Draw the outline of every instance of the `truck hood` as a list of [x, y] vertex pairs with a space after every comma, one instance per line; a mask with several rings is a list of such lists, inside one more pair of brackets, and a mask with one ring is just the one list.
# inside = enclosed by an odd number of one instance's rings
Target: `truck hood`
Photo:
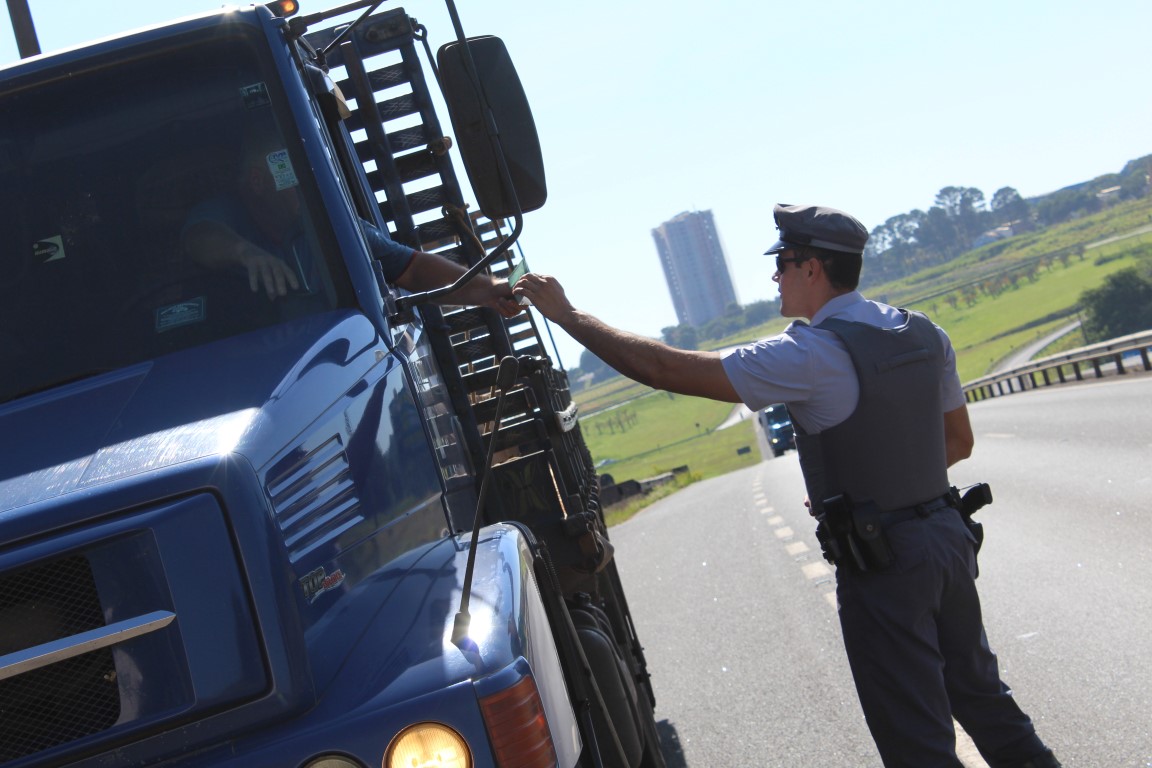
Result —
[[320, 396], [308, 386], [309, 373], [328, 365], [373, 362], [382, 357], [360, 354], [375, 344], [384, 349], [382, 340], [366, 316], [352, 312], [315, 315], [96, 376], [0, 405], [0, 452], [5, 458], [0, 467], [0, 519], [19, 508], [128, 477], [215, 455], [237, 452], [258, 467], [265, 458], [245, 453], [257, 429], [303, 429], [291, 419], [291, 406], [301, 397]]

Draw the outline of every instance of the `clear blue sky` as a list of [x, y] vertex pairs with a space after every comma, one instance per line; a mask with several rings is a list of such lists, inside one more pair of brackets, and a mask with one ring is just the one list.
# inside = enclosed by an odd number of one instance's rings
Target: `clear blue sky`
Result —
[[[1150, 0], [1018, 0], [830, 2], [595, 0], [577, 3], [530, 0], [457, 0], [468, 33], [498, 35], [506, 40], [532, 103], [548, 170], [549, 202], [528, 216], [521, 242], [534, 270], [558, 275], [576, 304], [613, 324], [653, 337], [676, 320], [651, 237], [651, 229], [684, 210], [713, 210], [742, 304], [776, 295], [764, 249], [773, 241], [772, 203], [818, 203], [846, 209], [872, 228], [892, 215], [930, 206], [942, 186], [977, 187], [990, 199], [995, 190], [1010, 185], [1027, 198], [1119, 169], [1130, 159], [1152, 153], [1152, 91], [1148, 84], [1152, 30]], [[210, 0], [118, 0], [113, 3], [28, 0], [45, 51], [219, 7]], [[435, 45], [447, 38], [449, 29], [439, 0], [408, 0], [406, 10], [429, 27]], [[576, 366], [581, 348], [559, 333], [564, 366]], [[0, 62], [17, 60], [11, 29], [0, 35]], [[301, 0], [305, 12], [341, 4], [341, 0]]]

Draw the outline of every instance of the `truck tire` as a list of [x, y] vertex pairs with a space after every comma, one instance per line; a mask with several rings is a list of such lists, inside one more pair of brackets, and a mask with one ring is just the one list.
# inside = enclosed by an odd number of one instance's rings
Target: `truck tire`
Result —
[[587, 605], [570, 611], [581, 644], [605, 704], [606, 712], [594, 709], [593, 718], [597, 732], [604, 735], [598, 740], [602, 744], [611, 744], [610, 729], [614, 729], [623, 751], [624, 763], [620, 764], [620, 757], [614, 749], [602, 749], [602, 758], [605, 768], [638, 768], [645, 749], [638, 701], [640, 697], [624, 660], [620, 657], [606, 617], [595, 606]]

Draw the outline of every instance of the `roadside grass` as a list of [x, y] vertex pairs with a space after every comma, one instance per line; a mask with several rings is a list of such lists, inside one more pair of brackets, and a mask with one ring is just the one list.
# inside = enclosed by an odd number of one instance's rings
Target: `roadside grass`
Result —
[[[759, 461], [751, 419], [723, 430], [716, 429], [733, 410], [733, 404], [655, 391], [647, 388], [647, 394], [610, 410], [582, 417], [581, 430], [601, 474], [609, 474], [617, 481], [648, 478], [687, 464], [691, 473], [701, 479], [718, 475]], [[747, 445], [752, 449], [746, 454], [737, 455], [737, 449]]]
[[577, 399], [580, 405], [582, 415], [594, 413], [601, 410], [612, 407], [652, 392], [651, 388], [644, 386], [622, 376], [614, 376], [606, 380], [580, 391]]
[[1080, 328], [1075, 331], [1062, 336], [1038, 351], [1035, 357], [1037, 359], [1070, 351], [1086, 345], [1090, 343], [1085, 337], [1084, 333]]
[[674, 481], [657, 487], [647, 494], [629, 499], [604, 509], [605, 523], [609, 527], [630, 518], [639, 511], [661, 499], [671, 495], [692, 483], [704, 478], [701, 477], [693, 477], [689, 475], [678, 475]]
[[728, 428], [689, 438], [674, 445], [652, 450], [644, 455], [600, 468], [599, 472], [611, 474], [616, 480], [649, 478], [681, 466], [688, 466], [689, 472], [676, 476], [674, 482], [657, 487], [648, 493], [606, 508], [605, 513], [609, 525], [621, 522], [650, 504], [691, 483], [722, 475], [757, 464], [761, 459], [753, 424], [754, 420], [750, 418]]

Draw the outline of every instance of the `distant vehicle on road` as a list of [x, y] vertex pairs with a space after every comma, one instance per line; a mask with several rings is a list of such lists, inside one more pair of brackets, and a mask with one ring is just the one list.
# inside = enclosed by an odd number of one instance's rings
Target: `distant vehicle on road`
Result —
[[761, 410], [758, 414], [761, 426], [771, 449], [775, 457], [781, 457], [788, 449], [796, 449], [794, 429], [789, 412], [784, 404], [773, 404]]

